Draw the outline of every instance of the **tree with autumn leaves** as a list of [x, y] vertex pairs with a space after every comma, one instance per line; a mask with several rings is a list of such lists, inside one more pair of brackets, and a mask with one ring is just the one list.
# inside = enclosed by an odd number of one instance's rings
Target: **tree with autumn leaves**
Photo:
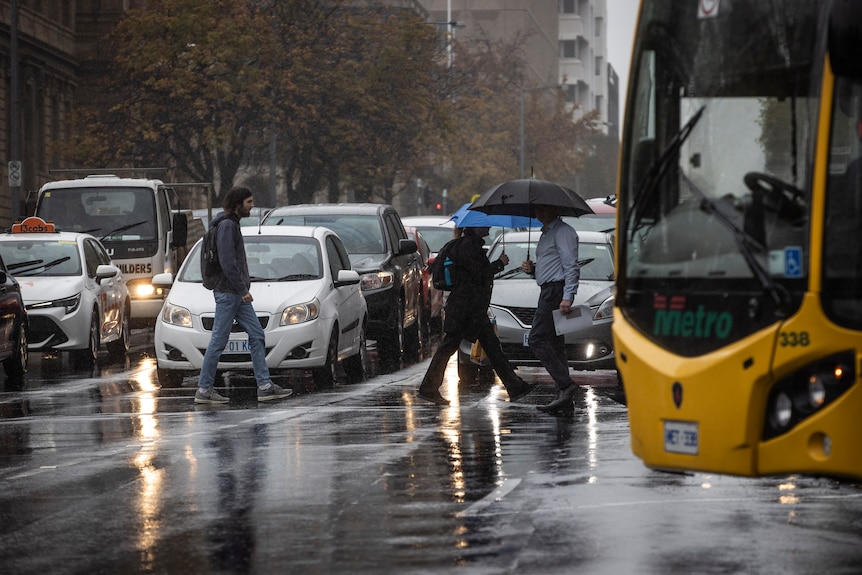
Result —
[[[518, 112], [522, 67], [518, 41], [471, 51], [458, 48], [457, 66], [449, 68], [435, 28], [409, 11], [368, 7], [370, 3], [347, 0], [153, 0], [130, 12], [109, 38], [114, 53], [93, 102], [82, 102], [78, 110], [79, 134], [70, 144], [69, 159], [83, 165], [168, 166], [181, 179], [216, 183], [216, 205], [238, 178], [267, 169], [274, 160], [286, 182], [287, 197], [278, 197], [277, 203], [354, 200], [392, 202], [417, 176], [453, 191], [453, 197], [468, 196], [516, 176], [519, 154]], [[580, 167], [574, 136], [579, 126], [570, 122], [561, 98], [542, 98], [529, 91], [529, 149], [532, 164], [538, 164], [537, 178], [564, 180]]]

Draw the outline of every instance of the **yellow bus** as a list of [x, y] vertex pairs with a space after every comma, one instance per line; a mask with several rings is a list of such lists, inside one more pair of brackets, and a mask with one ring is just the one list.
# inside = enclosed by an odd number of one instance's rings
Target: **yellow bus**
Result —
[[642, 0], [634, 42], [620, 157], [617, 214], [618, 269], [614, 339], [617, 361], [628, 405], [633, 452], [651, 468], [759, 476], [795, 473], [861, 479], [862, 471], [862, 207], [862, 77], [862, 0]]

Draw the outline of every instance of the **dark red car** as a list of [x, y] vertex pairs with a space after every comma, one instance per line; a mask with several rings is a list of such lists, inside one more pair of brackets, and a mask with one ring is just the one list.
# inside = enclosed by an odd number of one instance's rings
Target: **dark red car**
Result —
[[433, 287], [432, 282], [430, 267], [434, 255], [420, 230], [414, 227], [405, 224], [405, 230], [409, 238], [414, 239], [418, 247], [418, 251], [421, 257], [422, 269], [421, 323], [427, 336], [442, 334], [443, 320], [443, 292]]

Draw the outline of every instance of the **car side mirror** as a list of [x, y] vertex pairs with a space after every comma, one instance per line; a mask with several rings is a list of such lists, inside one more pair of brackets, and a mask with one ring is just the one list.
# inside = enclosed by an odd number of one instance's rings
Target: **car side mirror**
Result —
[[339, 271], [335, 283], [337, 287], [348, 285], [355, 285], [360, 283], [360, 277], [359, 273], [354, 270], [347, 270], [343, 269]]
[[101, 264], [97, 266], [96, 271], [96, 282], [100, 284], [102, 280], [112, 277], [116, 277], [120, 272], [119, 268], [114, 265]]
[[409, 255], [413, 253], [418, 251], [418, 246], [414, 240], [408, 239], [399, 239], [399, 248], [398, 255]]

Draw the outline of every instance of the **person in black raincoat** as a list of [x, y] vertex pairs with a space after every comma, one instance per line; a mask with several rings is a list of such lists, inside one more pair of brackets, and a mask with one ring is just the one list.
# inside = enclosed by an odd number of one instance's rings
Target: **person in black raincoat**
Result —
[[515, 374], [504, 353], [487, 312], [490, 301], [494, 274], [500, 272], [508, 262], [508, 257], [504, 254], [493, 263], [489, 261], [483, 247], [484, 239], [489, 233], [489, 227], [463, 228], [463, 234], [450, 249], [449, 254], [456, 268], [456, 284], [448, 296], [445, 307], [444, 336], [431, 361], [428, 369], [417, 391], [417, 396], [439, 405], [448, 405], [449, 401], [442, 396], [439, 390], [448, 361], [458, 349], [462, 340], [479, 341], [484, 349], [494, 369], [506, 388], [511, 402], [520, 399], [536, 388], [536, 384], [529, 384]]

